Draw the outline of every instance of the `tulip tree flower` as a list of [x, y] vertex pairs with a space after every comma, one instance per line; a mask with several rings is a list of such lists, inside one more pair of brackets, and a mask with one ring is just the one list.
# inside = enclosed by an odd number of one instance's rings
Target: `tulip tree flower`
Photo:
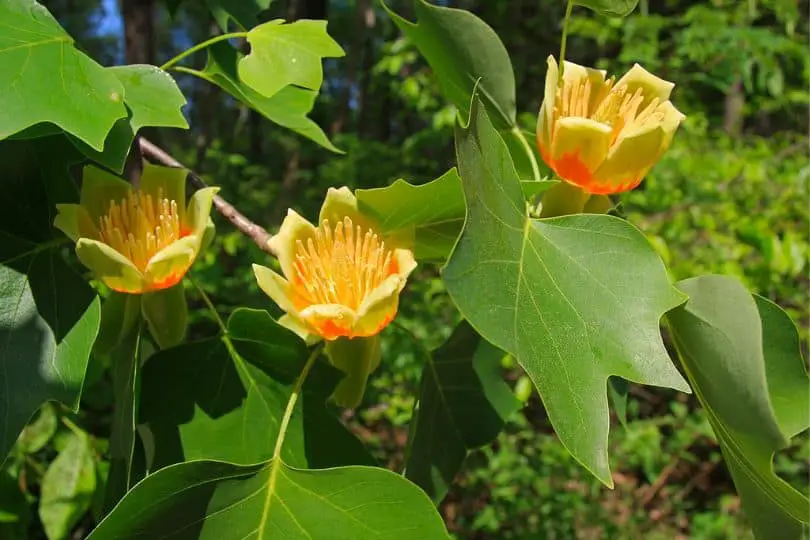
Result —
[[278, 320], [311, 343], [322, 339], [326, 341], [326, 354], [332, 364], [347, 373], [336, 388], [333, 396], [338, 405], [354, 408], [361, 400], [368, 376], [379, 364], [380, 354], [378, 333], [392, 321], [397, 312], [399, 295], [416, 264], [412, 251], [391, 237], [385, 238], [375, 232], [378, 228], [373, 219], [360, 213], [355, 197], [347, 187], [328, 190], [316, 227], [293, 210], [289, 210], [278, 233], [268, 243], [277, 256], [284, 277], [265, 267], [253, 264], [253, 268], [260, 287], [286, 314]]
[[674, 84], [660, 79], [636, 64], [617, 82], [612, 78], [606, 81], [605, 72], [566, 62], [561, 80], [555, 59], [549, 56], [544, 99], [539, 113], [536, 136], [542, 158], [560, 178], [591, 194], [610, 194], [630, 190], [637, 186], [671, 143], [674, 134], [684, 117], [668, 99]]
[[54, 224], [76, 243], [76, 252], [80, 261], [101, 281], [121, 297], [112, 296], [106, 303], [102, 315], [102, 340], [105, 328], [115, 327], [118, 334], [123, 333], [138, 318], [132, 316], [139, 306], [153, 336], [162, 348], [178, 344], [185, 332], [187, 307], [180, 282], [213, 233], [210, 215], [213, 198], [219, 188], [207, 188], [196, 191], [186, 207], [185, 184], [186, 170], [145, 164], [138, 188], [96, 167], [88, 166], [84, 169], [79, 204], [58, 204]]

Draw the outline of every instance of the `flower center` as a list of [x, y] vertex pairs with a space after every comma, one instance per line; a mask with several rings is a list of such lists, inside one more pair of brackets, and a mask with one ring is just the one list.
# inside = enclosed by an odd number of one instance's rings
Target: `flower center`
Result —
[[144, 270], [152, 257], [159, 251], [187, 234], [182, 233], [176, 201], [164, 198], [160, 189], [156, 199], [135, 189], [119, 203], [112, 201], [107, 215], [100, 218], [99, 222], [102, 242], [108, 244], [131, 261], [139, 270]]
[[612, 141], [615, 141], [621, 131], [631, 127], [640, 127], [650, 123], [663, 121], [665, 115], [661, 101], [656, 96], [644, 109], [638, 111], [644, 100], [642, 88], [638, 88], [631, 94], [625, 85], [614, 87], [615, 79], [611, 77], [594, 95], [590, 78], [584, 78], [573, 81], [563, 81], [558, 88], [554, 109], [554, 121], [562, 117], [578, 117], [589, 118], [612, 127]]
[[309, 238], [305, 243], [299, 239], [296, 243], [295, 275], [293, 281], [299, 293], [311, 304], [339, 304], [357, 310], [364, 300], [384, 279], [397, 272], [396, 262], [391, 252], [372, 230], [367, 230], [364, 235], [361, 226], [354, 226], [351, 219], [347, 217], [332, 228], [326, 219], [316, 230], [314, 238]]

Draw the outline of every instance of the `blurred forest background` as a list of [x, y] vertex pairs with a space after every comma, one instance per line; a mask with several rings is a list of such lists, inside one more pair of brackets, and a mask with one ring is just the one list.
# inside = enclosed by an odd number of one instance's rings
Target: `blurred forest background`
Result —
[[[808, 276], [808, 113], [810, 78], [808, 2], [804, 0], [643, 0], [627, 19], [604, 19], [577, 7], [571, 22], [568, 58], [619, 74], [636, 62], [676, 84], [673, 101], [688, 116], [673, 145], [638, 190], [620, 196], [620, 212], [647, 234], [677, 279], [706, 272], [736, 275], [751, 289], [781, 304], [798, 324], [805, 345], [808, 337], [810, 280]], [[326, 61], [324, 86], [312, 115], [344, 155], [334, 154], [265, 120], [213, 86], [185, 74], [175, 74], [187, 97], [191, 131], [165, 130], [145, 134], [204, 177], [245, 214], [273, 232], [290, 206], [312, 218], [329, 186], [380, 187], [400, 178], [419, 183], [436, 178], [453, 165], [453, 109], [443, 100], [428, 66], [374, 0], [274, 0], [265, 18], [329, 19], [328, 32], [346, 49], [346, 58]], [[452, 533], [462, 539], [739, 539], [751, 536], [706, 418], [692, 397], [655, 388], [630, 386], [624, 426], [618, 413], [610, 434], [615, 491], [608, 490], [572, 459], [555, 437], [538, 398], [518, 368], [504, 359], [504, 373], [526, 405], [491, 446], [471, 454], [441, 510]], [[69, 465], [73, 492], [60, 502], [85, 515], [67, 538], [82, 538], [92, 526], [103, 481], [112, 397], [107, 367], [92, 361], [79, 417], [47, 405], [21, 437], [0, 478], [0, 538], [46, 538], [38, 511], [43, 476], [56, 457]], [[44, 0], [46, 6], [87, 53], [103, 65], [161, 62], [220, 31], [203, 3], [196, 0]], [[564, 3], [560, 0], [462, 0], [437, 3], [471, 10], [496, 29], [513, 59], [522, 127], [532, 132], [544, 85], [547, 55], [558, 54]], [[384, 357], [361, 408], [343, 417], [382, 461], [395, 470], [401, 468], [409, 421], [422, 365], [418, 348], [404, 331], [390, 326], [384, 334]], [[225, 316], [236, 306], [276, 309], [255, 285], [250, 262], [267, 262], [266, 254], [217, 215], [218, 237], [193, 271]], [[437, 268], [422, 265], [411, 280], [401, 301], [399, 321], [432, 348], [441, 344], [459, 318], [443, 289]], [[774, 459], [779, 475], [807, 494], [809, 441], [805, 436]], [[213, 335], [215, 327], [190, 288], [193, 336]], [[91, 433], [95, 454], [79, 457], [68, 452], [77, 430]], [[412, 14], [411, 0], [389, 0], [400, 13]], [[204, 53], [192, 57], [185, 65], [202, 68]], [[173, 18], [166, 6], [180, 4]]]

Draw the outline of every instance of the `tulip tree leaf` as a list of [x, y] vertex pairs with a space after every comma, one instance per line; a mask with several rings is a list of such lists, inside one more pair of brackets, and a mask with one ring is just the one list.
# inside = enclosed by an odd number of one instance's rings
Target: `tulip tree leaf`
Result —
[[293, 86], [287, 86], [268, 98], [263, 96], [239, 80], [237, 73], [237, 64], [242, 55], [226, 43], [218, 43], [208, 48], [208, 60], [204, 71], [197, 74], [220, 87], [273, 122], [289, 129], [336, 153], [343, 153], [331, 143], [318, 125], [306, 116], [313, 108], [317, 92]]
[[123, 87], [117, 78], [74, 47], [72, 39], [45, 8], [33, 0], [6, 0], [0, 3], [0, 101], [0, 140], [38, 123], [50, 122], [72, 134], [96, 150], [101, 151], [107, 134], [117, 120], [128, 115], [123, 102]]
[[401, 17], [383, 4], [389, 14], [400, 29], [416, 46], [435, 72], [444, 95], [466, 118], [469, 114], [471, 99], [476, 85], [488, 113], [498, 129], [513, 128], [516, 123], [515, 79], [511, 61], [505, 47], [493, 29], [469, 11], [432, 5], [422, 0], [414, 0], [414, 6], [417, 22], [413, 23]]
[[99, 327], [100, 308], [97, 296], [82, 278], [64, 261], [61, 248], [68, 241], [52, 227], [56, 202], [75, 202], [79, 195], [67, 171], [67, 167], [81, 157], [62, 136], [32, 141], [4, 141], [0, 143], [0, 160], [3, 164], [0, 179], [4, 191], [0, 201], [0, 388], [14, 388], [0, 402], [0, 460], [4, 459], [30, 417], [47, 400], [57, 400], [74, 409], [78, 404], [91, 348]]
[[634, 11], [638, 3], [638, 0], [574, 0], [574, 4], [588, 8], [602, 15], [611, 16], [625, 17]]
[[355, 192], [361, 210], [376, 218], [383, 233], [392, 233], [400, 230], [413, 228], [415, 235], [415, 254], [418, 259], [446, 259], [454, 244], [463, 224], [465, 209], [462, 189], [457, 172], [454, 167], [439, 178], [422, 185], [414, 185], [400, 179], [388, 187], [371, 189], [360, 189]]
[[444, 344], [427, 357], [422, 374], [417, 413], [412, 421], [415, 427], [409, 443], [410, 453], [406, 461], [405, 476], [421, 487], [437, 502], [442, 500], [469, 451], [491, 443], [501, 430], [508, 416], [521, 408], [521, 403], [515, 397], [500, 375], [500, 361], [504, 353], [481, 338], [466, 322], [462, 322]]
[[123, 173], [127, 157], [131, 149], [135, 134], [128, 118], [124, 118], [117, 121], [109, 132], [105, 141], [103, 151], [98, 151], [77, 138], [70, 135], [67, 136], [71, 143], [88, 158], [93, 161], [104, 166], [120, 175]]
[[735, 279], [723, 276], [702, 276], [678, 282], [678, 287], [690, 297], [687, 303], [670, 313], [667, 317], [682, 366], [698, 398], [706, 411], [741, 499], [743, 508], [758, 538], [800, 539], [808, 526], [810, 501], [773, 472], [773, 452], [787, 446], [789, 438], [808, 427], [807, 406], [810, 386], [795, 327], [786, 314], [773, 304], [763, 299], [756, 299]]
[[93, 453], [88, 436], [82, 433], [73, 435], [64, 448], [50, 465], [43, 477], [39, 507], [39, 515], [48, 538], [53, 539], [68, 538], [73, 528], [91, 506], [92, 498], [96, 485], [95, 464], [93, 458]]
[[685, 299], [668, 281], [665, 267], [643, 235], [630, 224], [610, 216], [580, 215], [541, 220], [528, 219], [524, 197], [508, 151], [477, 98], [473, 104], [468, 126], [456, 126], [456, 149], [467, 208], [465, 227], [442, 274], [449, 294], [463, 315], [483, 338], [513, 355], [536, 385], [556, 434], [572, 455], [603, 482], [612, 486], [607, 451], [609, 423], [607, 389], [608, 377], [615, 375], [634, 382], [690, 390], [666, 354], [659, 330], [660, 317]]
[[239, 79], [262, 96], [271, 97], [286, 86], [293, 85], [317, 91], [323, 82], [323, 69], [321, 63], [323, 58], [335, 58], [345, 56], [344, 50], [326, 32], [327, 21], [303, 20], [285, 24], [281, 19], [268, 22], [255, 27], [247, 33], [247, 40], [251, 47], [250, 53], [239, 60], [238, 68]]
[[240, 539], [268, 540], [273, 539], [431, 540], [448, 538], [442, 520], [430, 501], [420, 489], [401, 476], [380, 468], [356, 466], [319, 470], [296, 469], [280, 462], [243, 466], [213, 461], [195, 461], [171, 466], [149, 476], [134, 488], [89, 536], [89, 540], [122, 540], [148, 538], [192, 538], [201, 540]]
[[[207, 339], [164, 350], [150, 357], [143, 370], [139, 421], [147, 424], [154, 438], [153, 470], [179, 461], [197, 459], [216, 459], [242, 464], [256, 463], [271, 458], [279, 427], [294, 381], [308, 355], [305, 345], [295, 334], [280, 326], [264, 311], [237, 309], [228, 321], [228, 336]], [[282, 457], [295, 466], [324, 467], [347, 464], [374, 464], [360, 442], [325, 408], [324, 403], [341, 375], [325, 363], [318, 363], [310, 374], [301, 397], [303, 413], [294, 415], [287, 431]]]
[[164, 71], [152, 65], [136, 65], [119, 66], [106, 68], [115, 75], [124, 87], [124, 100], [132, 114], [129, 121], [132, 131], [137, 132], [142, 126], [169, 127], [188, 129], [188, 124], [181, 111], [187, 101], [172, 77]]

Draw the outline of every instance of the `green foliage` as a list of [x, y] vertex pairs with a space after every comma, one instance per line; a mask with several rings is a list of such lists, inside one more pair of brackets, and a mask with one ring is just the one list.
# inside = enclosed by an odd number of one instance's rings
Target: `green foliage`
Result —
[[623, 17], [629, 15], [637, 6], [639, 0], [572, 0], [575, 4], [583, 6], [593, 10], [601, 14], [611, 16], [618, 16]]

